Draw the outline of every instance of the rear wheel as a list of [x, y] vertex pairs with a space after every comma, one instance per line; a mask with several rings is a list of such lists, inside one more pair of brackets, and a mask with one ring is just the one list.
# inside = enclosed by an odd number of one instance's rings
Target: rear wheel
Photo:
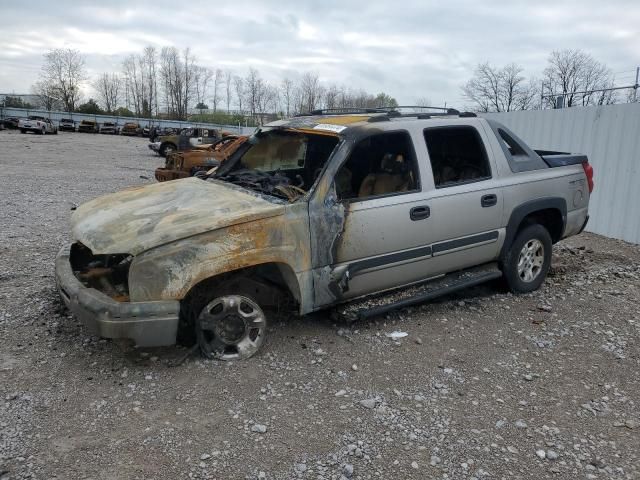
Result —
[[26, 129], [20, 129], [20, 133], [22, 134], [26, 134]]
[[548, 230], [537, 223], [524, 228], [519, 232], [508, 251], [503, 262], [503, 274], [509, 289], [515, 293], [528, 293], [539, 288], [545, 279], [551, 263], [552, 249], [552, 242]]
[[249, 294], [229, 288], [209, 295], [204, 294], [195, 296], [191, 301], [190, 310], [193, 316], [196, 338], [202, 354], [207, 358], [225, 360], [239, 360], [249, 358], [258, 352], [264, 341], [266, 334], [267, 321], [265, 313], [255, 300]]

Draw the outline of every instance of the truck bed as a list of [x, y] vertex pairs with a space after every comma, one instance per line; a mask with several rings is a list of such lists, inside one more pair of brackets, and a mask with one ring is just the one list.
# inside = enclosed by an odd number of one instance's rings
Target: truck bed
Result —
[[550, 167], [557, 167], [580, 164], [588, 162], [587, 156], [582, 154], [573, 154], [565, 152], [561, 152], [545, 150], [534, 150], [545, 162]]

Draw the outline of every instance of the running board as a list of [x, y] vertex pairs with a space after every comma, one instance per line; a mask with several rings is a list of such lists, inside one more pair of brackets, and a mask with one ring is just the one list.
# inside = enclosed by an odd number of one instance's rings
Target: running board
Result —
[[352, 302], [340, 305], [334, 308], [333, 315], [344, 321], [350, 322], [383, 314], [391, 310], [398, 309], [429, 301], [433, 299], [501, 277], [502, 273], [497, 263], [491, 263], [448, 274], [420, 284], [393, 290], [378, 295], [357, 299]]

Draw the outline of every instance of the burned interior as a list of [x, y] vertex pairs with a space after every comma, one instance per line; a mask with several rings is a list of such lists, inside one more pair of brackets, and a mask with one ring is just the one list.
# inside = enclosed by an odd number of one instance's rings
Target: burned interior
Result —
[[258, 133], [250, 139], [247, 146], [214, 174], [214, 178], [235, 184], [262, 193], [293, 201], [306, 194], [319, 176], [339, 140], [336, 135], [321, 133], [310, 133], [276, 128]]
[[410, 136], [407, 132], [389, 132], [372, 135], [360, 141], [355, 147], [347, 160], [338, 171], [335, 181], [338, 198], [343, 200], [352, 199], [359, 199], [396, 193], [414, 191], [419, 187], [419, 178], [415, 154]]

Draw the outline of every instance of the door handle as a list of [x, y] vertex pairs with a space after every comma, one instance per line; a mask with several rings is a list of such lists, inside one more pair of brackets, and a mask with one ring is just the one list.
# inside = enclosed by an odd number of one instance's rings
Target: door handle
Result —
[[410, 213], [410, 218], [412, 221], [416, 221], [428, 218], [430, 215], [430, 207], [428, 206], [419, 206], [411, 208]]
[[481, 206], [484, 207], [488, 207], [495, 206], [497, 203], [497, 195], [493, 194], [490, 194], [482, 196], [481, 201]]

